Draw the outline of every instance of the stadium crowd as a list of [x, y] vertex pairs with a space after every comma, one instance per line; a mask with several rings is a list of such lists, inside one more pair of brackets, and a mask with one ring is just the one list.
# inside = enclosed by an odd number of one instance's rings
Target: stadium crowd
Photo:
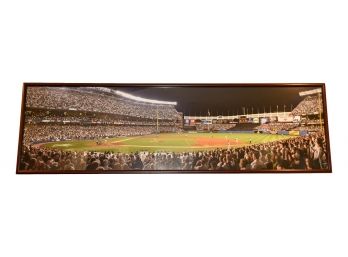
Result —
[[317, 96], [308, 96], [306, 97], [293, 109], [292, 114], [294, 116], [305, 115], [322, 112], [323, 110], [322, 104], [319, 96], [315, 95]]
[[302, 125], [295, 128], [293, 130], [297, 131], [301, 130], [310, 131], [314, 132], [312, 131], [320, 131], [321, 129], [321, 128], [320, 124], [316, 124], [314, 125]]
[[235, 124], [221, 124], [215, 123], [217, 124], [197, 124], [195, 125], [197, 130], [200, 131], [213, 131], [228, 130], [233, 128], [237, 125]]
[[43, 148], [39, 146], [23, 146], [20, 162], [20, 170], [37, 171], [82, 170], [106, 172], [110, 170], [118, 170], [122, 171], [137, 170], [183, 170], [206, 171], [239, 171], [246, 172], [256, 170], [267, 170], [302, 169], [307, 170], [327, 168], [327, 158], [325, 136], [321, 133], [316, 133], [305, 137], [298, 137], [270, 143], [249, 146], [232, 149], [218, 149], [207, 151], [175, 153], [163, 152], [156, 153], [144, 152], [136, 152], [131, 154], [106, 152], [105, 153], [89, 152], [77, 152], [48, 149]]
[[[157, 126], [132, 126], [124, 125], [120, 126], [112, 125], [90, 125], [86, 126], [80, 125], [71, 125], [53, 124], [55, 125], [47, 124], [27, 124], [24, 129], [23, 141], [25, 145], [46, 142], [52, 142], [70, 140], [77, 139], [98, 139], [110, 137], [131, 136], [135, 136], [151, 134], [157, 132]], [[170, 126], [159, 126], [159, 132], [177, 132], [177, 128]]]
[[300, 123], [267, 123], [265, 124], [261, 124], [261, 125], [254, 128], [260, 131], [269, 132], [274, 132], [284, 130], [290, 130], [295, 128], [300, 125], [298, 124]]
[[28, 87], [27, 91], [26, 104], [26, 108], [42, 108], [58, 110], [76, 110], [123, 115], [127, 116], [154, 119], [173, 119], [178, 118], [179, 114], [174, 107], [174, 105], [156, 104], [145, 103], [131, 100], [119, 96], [104, 94], [97, 92], [85, 91], [76, 87], [71, 87], [67, 88], [61, 87]]
[[[59, 111], [61, 112], [54, 111], [54, 112], [46, 110], [31, 110], [26, 112], [25, 117], [25, 122], [28, 123], [81, 123], [86, 124], [90, 123], [107, 124], [113, 124], [136, 125], [157, 125], [157, 120], [117, 115], [110, 114], [92, 113], [81, 112], [73, 111]], [[177, 125], [181, 121], [169, 120], [158, 120], [159, 126], [173, 126]]]

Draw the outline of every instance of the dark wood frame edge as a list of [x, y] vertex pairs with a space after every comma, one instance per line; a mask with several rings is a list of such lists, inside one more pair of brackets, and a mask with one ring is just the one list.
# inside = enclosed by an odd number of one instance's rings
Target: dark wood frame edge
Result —
[[[61, 82], [63, 83], [51, 82], [24, 82], [22, 88], [22, 92], [21, 111], [19, 133], [18, 147], [16, 169], [16, 174], [24, 174], [28, 175], [33, 174], [94, 174], [313, 174], [332, 173], [332, 165], [329, 132], [327, 108], [326, 89], [325, 83], [69, 83]], [[22, 148], [24, 121], [26, 93], [28, 86], [107, 86], [117, 86], [121, 87], [134, 86], [152, 87], [167, 86], [183, 87], [190, 86], [194, 86], [213, 87], [217, 86], [236, 87], [271, 87], [278, 86], [311, 87], [316, 86], [321, 87], [322, 91], [323, 109], [324, 120], [326, 121], [324, 125], [325, 131], [325, 137], [327, 141], [327, 156], [329, 165], [328, 169], [322, 170], [314, 169], [309, 172], [305, 170], [284, 170], [280, 171], [272, 170], [253, 170], [245, 172], [239, 171], [199, 171], [199, 172], [191, 170], [184, 171], [180, 170], [158, 170], [154, 171], [150, 170], [134, 171], [119, 171], [115, 170], [104, 172], [80, 170], [69, 171], [65, 170], [55, 171], [43, 171], [38, 172], [34, 171], [25, 171], [19, 170], [20, 160], [20, 155]]]

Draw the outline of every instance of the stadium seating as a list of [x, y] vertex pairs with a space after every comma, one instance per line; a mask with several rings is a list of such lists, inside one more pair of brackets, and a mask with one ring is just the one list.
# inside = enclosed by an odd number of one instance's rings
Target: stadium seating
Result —
[[237, 123], [239, 124], [235, 124], [237, 125], [230, 129], [228, 130], [232, 131], [253, 131], [258, 125], [259, 124], [247, 123]]
[[293, 112], [292, 110], [292, 115], [295, 116], [303, 115], [318, 114], [318, 113], [323, 111], [322, 104], [319, 96], [317, 95], [311, 95], [306, 97], [294, 108]]
[[111, 95], [103, 92], [95, 91], [87, 91], [83, 88], [73, 87], [63, 88], [65, 87], [29, 87], [27, 91], [27, 97], [26, 104], [27, 108], [42, 108], [50, 110], [83, 111], [102, 113], [115, 114], [133, 117], [155, 119], [176, 119], [179, 114], [173, 105], [157, 104], [150, 104], [132, 100], [115, 95]]
[[24, 143], [31, 143], [88, 138], [97, 138], [123, 136], [129, 136], [149, 134], [159, 132], [177, 132], [182, 130], [182, 114], [176, 111], [174, 105], [168, 104], [147, 103], [133, 100], [117, 95], [92, 88], [76, 87], [29, 87], [27, 91], [25, 122], [30, 125], [26, 126], [24, 133]]
[[75, 170], [80, 171], [85, 170], [90, 171], [107, 172], [110, 170], [116, 171], [141, 170], [185, 170], [208, 171], [237, 171], [248, 172], [254, 170], [279, 170], [298, 169], [311, 171], [313, 169], [325, 169], [328, 165], [325, 137], [323, 133], [318, 132], [307, 137], [299, 137], [263, 144], [240, 147], [231, 149], [215, 149], [203, 151], [196, 151], [176, 153], [162, 151], [157, 153], [145, 152], [139, 152], [128, 154], [124, 153], [100, 152], [81, 152], [67, 151], [55, 149], [46, 149], [38, 145], [34, 146], [23, 145], [19, 166], [20, 170], [41, 172], [40, 171], [50, 172]]

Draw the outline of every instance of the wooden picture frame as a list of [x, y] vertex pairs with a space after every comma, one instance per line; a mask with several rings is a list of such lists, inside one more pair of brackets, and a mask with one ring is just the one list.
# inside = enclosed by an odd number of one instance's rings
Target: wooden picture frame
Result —
[[[16, 174], [49, 174], [176, 173], [332, 173], [325, 83], [242, 83], [236, 84], [220, 83], [68, 83], [23, 83], [23, 90]], [[271, 94], [284, 101], [284, 111], [280, 100], [275, 113], [275, 101]], [[178, 111], [175, 104], [181, 101], [180, 108], [185, 108]], [[162, 99], [165, 95], [171, 98], [175, 94], [177, 99]]]

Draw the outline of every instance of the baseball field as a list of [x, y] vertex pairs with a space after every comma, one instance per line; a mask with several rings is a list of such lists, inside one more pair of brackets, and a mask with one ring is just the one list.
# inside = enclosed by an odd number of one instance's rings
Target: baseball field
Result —
[[101, 152], [108, 151], [129, 153], [139, 151], [151, 151], [149, 152], [166, 151], [177, 152], [192, 151], [207, 150], [217, 148], [229, 148], [240, 147], [248, 145], [265, 143], [289, 138], [292, 136], [284, 135], [258, 134], [242, 133], [168, 133], [161, 134], [155, 134], [142, 136], [124, 137], [102, 139], [98, 142], [95, 140], [86, 140], [64, 141], [47, 143], [42, 146], [49, 148], [59, 149], [67, 151], [92, 151]]

